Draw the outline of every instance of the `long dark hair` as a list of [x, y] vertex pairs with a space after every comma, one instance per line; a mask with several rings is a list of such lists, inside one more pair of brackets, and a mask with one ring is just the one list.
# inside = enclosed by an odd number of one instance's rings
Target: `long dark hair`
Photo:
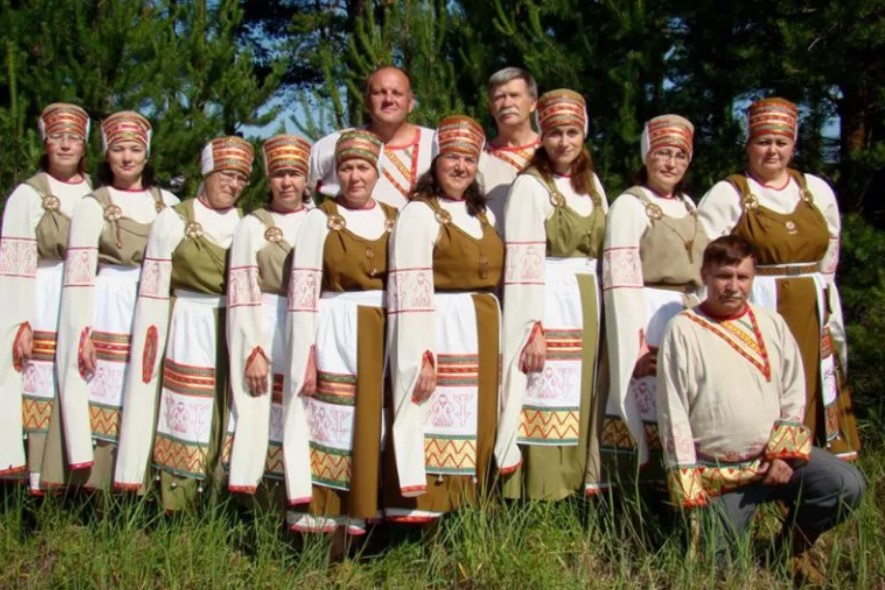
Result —
[[[103, 186], [113, 186], [114, 176], [109, 165], [105, 160], [99, 163], [96, 172], [96, 188]], [[145, 190], [151, 187], [159, 186], [159, 182], [155, 178], [153, 169], [150, 163], [146, 163], [142, 173], [141, 182], [142, 180], [142, 186]]]
[[[42, 172], [49, 173], [49, 158], [48, 154], [44, 153], [41, 157], [38, 164], [38, 170]], [[86, 155], [84, 154], [81, 158], [78, 164], [78, 173], [85, 176], [87, 173], [87, 166]]]
[[[440, 155], [433, 159], [429, 170], [420, 177], [414, 190], [411, 196], [413, 198], [421, 195], [441, 197], [446, 197], [441, 185], [438, 180], [437, 175], [437, 166]], [[476, 177], [467, 188], [464, 195], [468, 214], [474, 217], [485, 212], [487, 208], [486, 201]]]
[[[593, 183], [593, 174], [595, 170], [592, 157], [586, 147], [583, 147], [580, 154], [572, 164], [570, 175], [570, 185], [577, 194], [587, 195], [595, 193], [595, 187]], [[552, 162], [544, 146], [540, 145], [536, 150], [528, 166], [534, 166], [545, 180], [552, 181], [555, 173]]]
[[[687, 181], [688, 169], [681, 180], [674, 186], [673, 195], [685, 195], [690, 196], [690, 192], [691, 188], [689, 182]], [[633, 175], [632, 180], [634, 185], [642, 185], [647, 186], [648, 178], [648, 173], [647, 168], [644, 166]]]

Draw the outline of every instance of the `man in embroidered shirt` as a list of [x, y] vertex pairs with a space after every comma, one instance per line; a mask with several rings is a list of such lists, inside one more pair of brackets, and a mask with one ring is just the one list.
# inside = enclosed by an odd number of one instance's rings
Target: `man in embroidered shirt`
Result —
[[745, 532], [758, 505], [778, 499], [790, 508], [778, 542], [793, 548], [791, 567], [808, 576], [807, 551], [821, 533], [841, 522], [859, 504], [865, 484], [854, 466], [842, 462], [824, 450], [812, 447], [811, 435], [803, 423], [805, 395], [802, 361], [795, 341], [781, 315], [747, 303], [755, 274], [755, 262], [749, 243], [736, 236], [724, 236], [710, 243], [704, 253], [701, 275], [707, 290], [707, 298], [698, 306], [678, 314], [667, 327], [659, 355], [657, 399], [659, 429], [668, 473], [668, 485], [673, 503], [682, 508], [708, 507], [701, 514], [701, 521], [713, 526], [702, 537], [721, 563], [739, 535]]
[[[379, 160], [380, 175], [373, 194], [374, 199], [398, 208], [405, 205], [419, 177], [428, 170], [431, 162], [434, 130], [409, 123], [407, 119], [415, 105], [415, 97], [412, 91], [410, 79], [404, 71], [392, 66], [384, 66], [375, 70], [367, 79], [364, 99], [369, 121], [366, 129], [377, 135], [385, 145], [382, 156]], [[333, 197], [340, 191], [335, 169], [334, 153], [337, 140], [343, 129], [321, 138], [313, 146], [309, 163], [308, 189]]]
[[518, 174], [527, 167], [536, 149], [540, 144], [540, 137], [532, 127], [531, 119], [536, 110], [538, 95], [537, 84], [529, 72], [518, 67], [507, 67], [493, 74], [488, 81], [489, 110], [497, 128], [497, 134], [494, 139], [488, 141], [480, 160], [480, 178], [489, 206], [496, 218], [496, 228], [503, 236], [504, 208], [510, 187]]

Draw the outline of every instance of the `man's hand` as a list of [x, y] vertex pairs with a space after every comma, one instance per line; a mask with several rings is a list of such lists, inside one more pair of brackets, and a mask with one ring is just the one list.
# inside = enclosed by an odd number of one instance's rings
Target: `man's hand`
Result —
[[784, 461], [780, 459], [775, 459], [770, 462], [763, 462], [760, 468], [760, 473], [764, 473], [765, 477], [762, 483], [765, 485], [786, 485], [790, 480], [794, 470]]

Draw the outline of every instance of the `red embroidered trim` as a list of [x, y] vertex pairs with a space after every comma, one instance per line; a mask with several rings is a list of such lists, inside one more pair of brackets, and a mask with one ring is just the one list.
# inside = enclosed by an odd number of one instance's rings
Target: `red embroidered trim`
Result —
[[119, 483], [115, 482], [113, 485], [113, 489], [116, 491], [137, 491], [143, 486], [140, 484], [131, 484]]
[[156, 362], [158, 349], [158, 331], [156, 326], [151, 325], [148, 329], [146, 334], [142, 360], [142, 382], [146, 384], [151, 382]]
[[[407, 497], [411, 497], [422, 494], [426, 492], [426, 485], [416, 485], [414, 486], [407, 486], [401, 487], [401, 494]], [[418, 494], [414, 493], [418, 491]]]
[[310, 503], [313, 499], [311, 495], [306, 497], [298, 498], [288, 500], [288, 506], [292, 507], [303, 504]]
[[[771, 382], [771, 365], [765, 344], [754, 313], [748, 305], [746, 311], [750, 321], [756, 342], [749, 342], [741, 331], [725, 322], [721, 323], [721, 328], [715, 324], [708, 321], [692, 313], [687, 313], [686, 317], [717, 335], [739, 354], [760, 371], [767, 381]], [[762, 364], [742, 349], [730, 338], [725, 335], [725, 330], [749, 344], [755, 344], [758, 348], [758, 352], [762, 359]]]
[[84, 462], [68, 465], [71, 470], [77, 470], [86, 469], [90, 468], [94, 466], [94, 461], [88, 461]]
[[14, 467], [10, 467], [6, 469], [0, 469], [0, 476], [5, 476], [17, 474], [25, 472], [27, 467], [26, 465], [22, 465]]
[[33, 336], [33, 330], [29, 322], [26, 321], [20, 324], [15, 337], [13, 341], [13, 366], [15, 371], [20, 373], [23, 369], [23, 364], [21, 359], [16, 359], [14, 351], [15, 347], [17, 344], [23, 333], [26, 329], [31, 331]]
[[401, 524], [424, 524], [435, 521], [440, 517], [436, 516], [388, 516], [387, 520], [394, 523]]
[[229, 485], [228, 490], [233, 493], [242, 493], [250, 495], [254, 495], [257, 490], [257, 486], [239, 486]]

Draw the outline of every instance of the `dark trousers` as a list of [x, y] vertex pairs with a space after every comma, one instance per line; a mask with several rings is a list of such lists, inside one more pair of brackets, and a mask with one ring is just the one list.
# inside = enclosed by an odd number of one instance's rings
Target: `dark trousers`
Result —
[[852, 465], [842, 461], [823, 449], [813, 448], [809, 461], [796, 467], [789, 482], [783, 485], [766, 485], [760, 482], [744, 486], [715, 498], [707, 508], [702, 510], [701, 518], [704, 544], [707, 550], [714, 550], [719, 562], [727, 556], [745, 534], [756, 510], [763, 502], [780, 501], [790, 509], [784, 525], [786, 532], [795, 526], [812, 541], [820, 534], [832, 528], [847, 518], [860, 503], [865, 486], [862, 474]]

